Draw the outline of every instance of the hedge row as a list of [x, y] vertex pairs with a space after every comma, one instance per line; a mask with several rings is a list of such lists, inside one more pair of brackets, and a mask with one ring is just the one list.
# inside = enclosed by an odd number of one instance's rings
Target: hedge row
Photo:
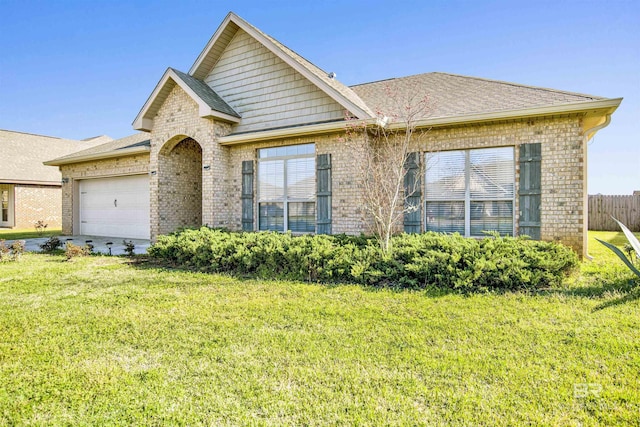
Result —
[[565, 276], [578, 265], [578, 258], [573, 251], [559, 244], [518, 238], [491, 236], [480, 240], [434, 233], [404, 234], [394, 237], [392, 254], [384, 256], [374, 238], [366, 237], [315, 235], [294, 236], [287, 234], [266, 232], [236, 233], [203, 227], [199, 229], [186, 229], [170, 235], [161, 236], [149, 250], [151, 256], [169, 263], [214, 272], [224, 272], [268, 279], [287, 279], [314, 282], [357, 282], [369, 285], [420, 288], [430, 286], [469, 290], [494, 289], [536, 289], [559, 284]]

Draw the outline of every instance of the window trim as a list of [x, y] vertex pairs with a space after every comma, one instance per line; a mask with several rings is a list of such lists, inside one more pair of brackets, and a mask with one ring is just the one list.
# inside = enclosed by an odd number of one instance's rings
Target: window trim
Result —
[[2, 202], [1, 192], [6, 191], [8, 196], [6, 212], [7, 212], [7, 221], [2, 221], [2, 212], [4, 209], [0, 206], [0, 228], [1, 227], [11, 228], [15, 226], [15, 186], [11, 185], [4, 185], [0, 185], [0, 204], [1, 206]]
[[[316, 161], [316, 146], [315, 142], [291, 145], [283, 147], [294, 147], [304, 145], [313, 145], [313, 152], [306, 154], [296, 154], [280, 156], [276, 156], [260, 157], [260, 151], [272, 148], [280, 148], [278, 147], [266, 147], [256, 150], [256, 156], [257, 160], [256, 165], [256, 210], [257, 216], [256, 220], [257, 224], [257, 231], [276, 231], [285, 233], [290, 232], [294, 234], [314, 234], [317, 230], [317, 180], [315, 168]], [[314, 165], [313, 171], [314, 183], [314, 194], [312, 198], [289, 197], [288, 170], [288, 161], [296, 159], [313, 159]], [[262, 199], [260, 193], [260, 162], [273, 161], [276, 160], [283, 160], [283, 195], [281, 199], [268, 198]], [[314, 203], [314, 214], [313, 231], [295, 231], [289, 230], [289, 203]], [[283, 203], [283, 230], [262, 230], [260, 221], [261, 217], [260, 212], [260, 203]]]
[[[427, 224], [427, 202], [460, 202], [464, 203], [464, 232], [463, 236], [469, 238], [481, 238], [484, 236], [475, 235], [471, 235], [471, 203], [476, 202], [491, 202], [508, 201], [512, 202], [512, 221], [511, 236], [515, 236], [516, 228], [516, 207], [517, 185], [516, 153], [514, 144], [513, 145], [499, 146], [468, 148], [450, 150], [446, 150], [435, 152], [425, 152], [424, 157], [425, 165], [428, 165], [428, 156], [444, 152], [451, 152], [460, 151], [464, 153], [465, 165], [464, 164], [465, 184], [464, 198], [460, 199], [438, 199], [436, 200], [428, 198], [428, 186], [427, 177], [428, 167], [424, 172], [424, 199], [423, 203], [424, 213], [422, 216], [423, 226], [423, 230], [428, 231]], [[472, 151], [491, 149], [498, 149], [501, 148], [511, 148], [512, 152], [514, 187], [513, 196], [510, 198], [493, 198], [487, 199], [471, 198], [471, 190], [470, 186], [471, 172], [471, 165], [470, 156]]]

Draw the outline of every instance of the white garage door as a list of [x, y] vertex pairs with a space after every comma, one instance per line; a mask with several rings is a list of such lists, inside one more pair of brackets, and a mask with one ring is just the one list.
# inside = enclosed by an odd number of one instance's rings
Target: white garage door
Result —
[[84, 235], [135, 238], [149, 239], [150, 233], [150, 226], [149, 215], [150, 209], [149, 178], [146, 174], [131, 176], [83, 180], [79, 184], [80, 198], [80, 233]]

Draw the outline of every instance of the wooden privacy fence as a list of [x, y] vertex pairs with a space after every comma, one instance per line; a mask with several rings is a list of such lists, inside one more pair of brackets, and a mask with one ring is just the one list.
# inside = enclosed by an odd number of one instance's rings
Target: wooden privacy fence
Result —
[[631, 230], [636, 232], [640, 231], [640, 195], [589, 195], [588, 206], [588, 230], [620, 231], [619, 226], [610, 218], [613, 216], [624, 224]]

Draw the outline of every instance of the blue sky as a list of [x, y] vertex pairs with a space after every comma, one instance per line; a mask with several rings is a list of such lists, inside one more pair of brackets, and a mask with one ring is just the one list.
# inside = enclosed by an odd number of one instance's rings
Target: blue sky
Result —
[[230, 9], [327, 71], [335, 71], [345, 85], [434, 71], [448, 72], [604, 96], [625, 98], [608, 127], [598, 133], [589, 145], [589, 194], [629, 194], [640, 187], [640, 2], [636, 1], [391, 1], [210, 1], [56, 1], [0, 1], [0, 128], [78, 139], [104, 134], [117, 138], [133, 133], [131, 123], [168, 65], [186, 72]]

